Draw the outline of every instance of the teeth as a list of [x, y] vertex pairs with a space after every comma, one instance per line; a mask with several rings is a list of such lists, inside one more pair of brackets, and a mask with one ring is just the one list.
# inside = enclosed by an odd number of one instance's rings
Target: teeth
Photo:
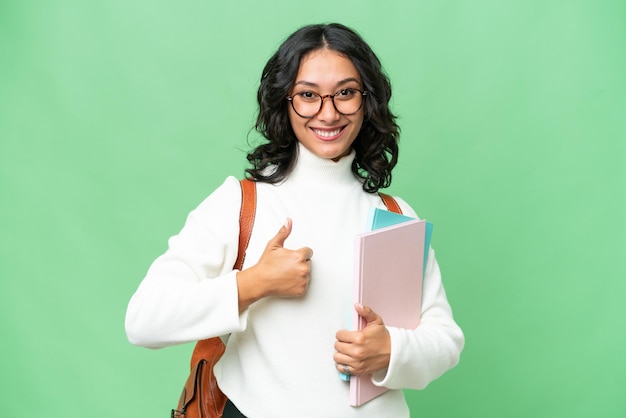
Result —
[[318, 135], [324, 137], [331, 137], [336, 135], [340, 133], [341, 132], [341, 128], [338, 128], [338, 129], [331, 131], [320, 130], [314, 129], [314, 132]]

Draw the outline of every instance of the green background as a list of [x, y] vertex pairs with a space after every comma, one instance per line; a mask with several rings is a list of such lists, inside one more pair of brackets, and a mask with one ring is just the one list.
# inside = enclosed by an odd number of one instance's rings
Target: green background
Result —
[[191, 345], [153, 351], [129, 345], [123, 330], [125, 307], [152, 260], [165, 250], [167, 238], [179, 230], [187, 214], [228, 175], [242, 176], [249, 139], [254, 144], [255, 94], [263, 64], [287, 35], [304, 24], [338, 20], [358, 30], [378, 54], [394, 84], [393, 106], [402, 129], [400, 162], [390, 192], [401, 196], [435, 225], [434, 243], [455, 317], [467, 335], [460, 365], [422, 391], [406, 391], [414, 417], [626, 417], [626, 318], [623, 299], [626, 288], [626, 196], [626, 4], [623, 0], [433, 1], [326, 0], [306, 3], [290, 1], [0, 0], [0, 312], [2, 337], [0, 415], [28, 417], [167, 417], [184, 382]]

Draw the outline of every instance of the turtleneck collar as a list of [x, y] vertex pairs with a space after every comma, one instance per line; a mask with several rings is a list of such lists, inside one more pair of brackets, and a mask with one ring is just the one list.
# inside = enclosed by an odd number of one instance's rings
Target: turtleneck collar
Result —
[[297, 161], [293, 170], [289, 175], [287, 179], [287, 183], [295, 182], [301, 184], [305, 184], [309, 187], [321, 187], [326, 188], [334, 186], [349, 185], [354, 185], [356, 179], [352, 172], [351, 167], [356, 155], [354, 150], [336, 162], [332, 160], [319, 157], [310, 151], [300, 143], [298, 143]]

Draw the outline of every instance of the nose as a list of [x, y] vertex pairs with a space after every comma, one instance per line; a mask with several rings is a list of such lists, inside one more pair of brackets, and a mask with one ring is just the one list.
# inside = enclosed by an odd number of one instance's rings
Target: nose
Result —
[[334, 121], [340, 118], [341, 114], [336, 109], [331, 96], [327, 95], [322, 98], [322, 106], [317, 116], [318, 120], [329, 121]]

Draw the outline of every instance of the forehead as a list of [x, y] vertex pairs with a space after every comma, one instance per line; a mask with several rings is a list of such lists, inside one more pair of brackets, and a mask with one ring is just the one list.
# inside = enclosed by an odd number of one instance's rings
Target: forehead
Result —
[[360, 83], [361, 79], [358, 71], [350, 59], [346, 56], [336, 51], [328, 49], [319, 49], [311, 52], [304, 56], [301, 61], [298, 73], [296, 77], [295, 83], [304, 82], [314, 84], [321, 86], [327, 85], [334, 86], [338, 83], [348, 79], [357, 79]]

